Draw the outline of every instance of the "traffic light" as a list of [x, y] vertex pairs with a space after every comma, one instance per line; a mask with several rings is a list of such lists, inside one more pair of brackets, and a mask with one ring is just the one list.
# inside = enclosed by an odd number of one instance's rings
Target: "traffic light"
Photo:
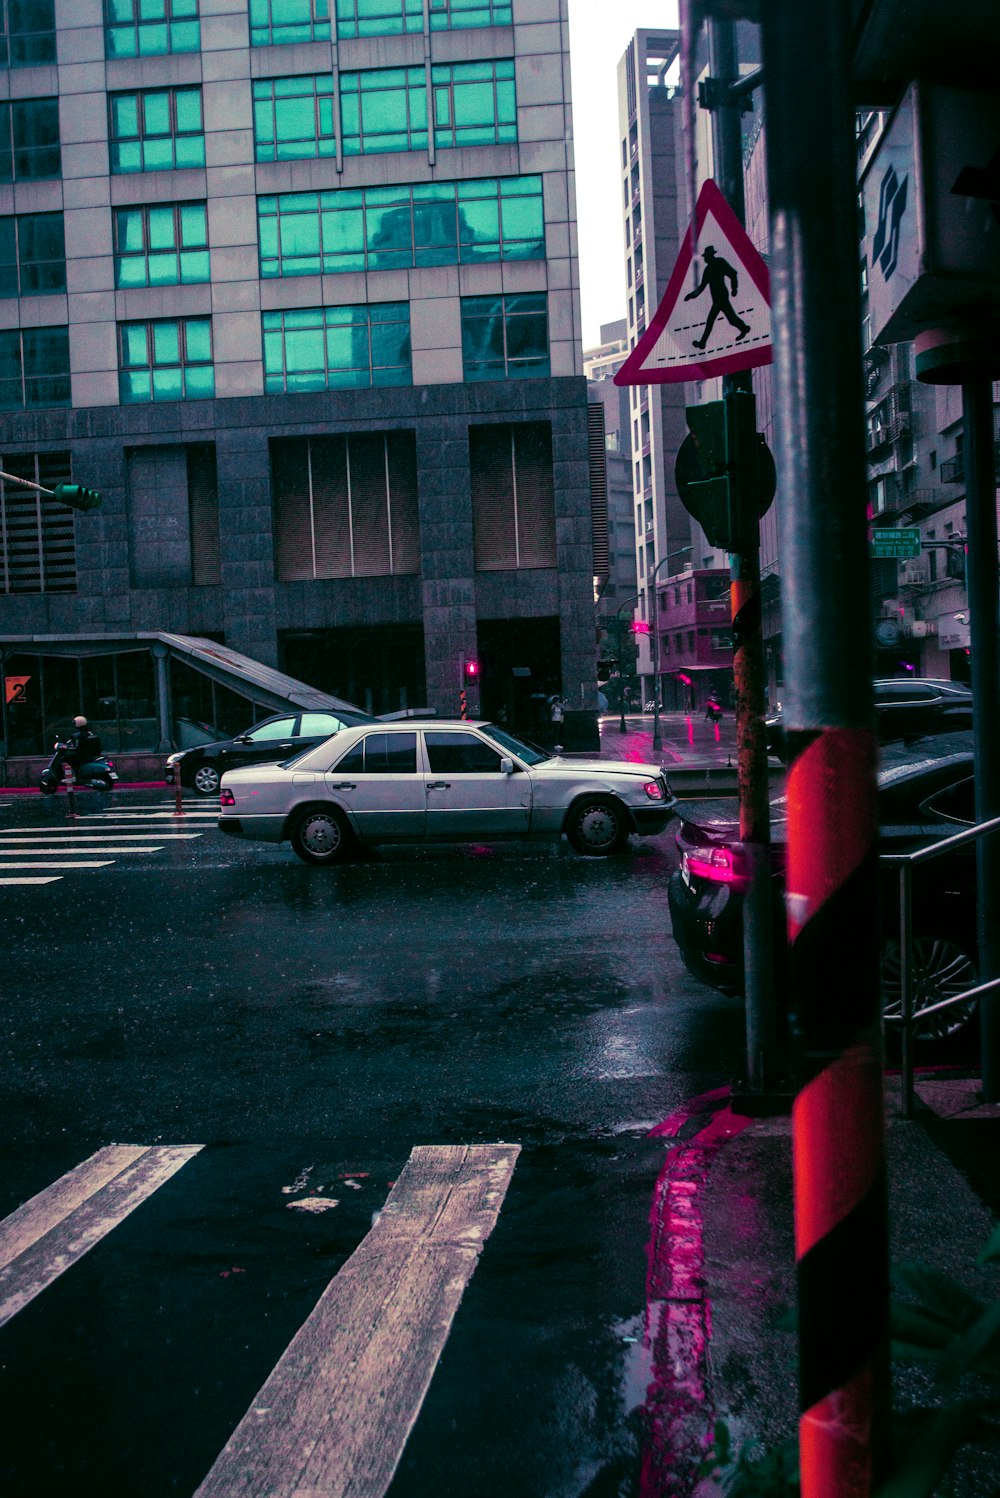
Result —
[[683, 442], [676, 459], [675, 478], [682, 503], [701, 525], [710, 543], [728, 551], [741, 551], [754, 545], [754, 521], [766, 512], [775, 494], [775, 473], [773, 459], [762, 436], [756, 430], [755, 399], [749, 391], [730, 391], [723, 400], [685, 409], [690, 434]]
[[58, 483], [52, 491], [52, 495], [58, 502], [76, 510], [87, 511], [99, 508], [102, 503], [102, 496], [98, 491], [83, 485], [68, 483]]
[[477, 678], [479, 674], [479, 666], [476, 660], [467, 659], [465, 662], [465, 675], [468, 680], [473, 680]]

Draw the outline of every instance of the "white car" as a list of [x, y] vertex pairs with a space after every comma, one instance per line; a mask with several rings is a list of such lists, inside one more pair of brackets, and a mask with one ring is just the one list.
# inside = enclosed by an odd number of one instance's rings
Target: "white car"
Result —
[[647, 763], [554, 757], [492, 723], [436, 719], [425, 722], [371, 723], [342, 729], [324, 743], [278, 765], [248, 767], [226, 772], [221, 780], [219, 829], [234, 836], [277, 843], [288, 839], [299, 857], [309, 864], [333, 864], [351, 855], [358, 845], [413, 841], [489, 841], [519, 837], [557, 839], [564, 833], [578, 853], [599, 857], [622, 850], [630, 834], [654, 835], [666, 829], [677, 803], [663, 769]]

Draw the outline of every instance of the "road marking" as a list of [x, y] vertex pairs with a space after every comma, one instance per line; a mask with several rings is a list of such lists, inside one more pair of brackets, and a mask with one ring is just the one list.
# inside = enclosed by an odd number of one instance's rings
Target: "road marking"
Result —
[[[0, 859], [15, 858], [28, 854], [33, 855], [66, 855], [67, 849], [65, 845], [59, 846], [26, 846], [19, 848], [0, 848]], [[88, 846], [80, 848], [81, 854], [113, 854], [117, 856], [135, 853], [150, 853], [163, 850], [159, 845], [138, 846], [132, 845], [126, 847]]]
[[36, 877], [30, 876], [10, 878], [0, 877], [0, 885], [4, 886], [25, 885], [42, 885], [54, 882], [59, 882], [62, 876], [55, 875], [46, 877]]
[[339, 1271], [257, 1395], [227, 1445], [197, 1491], [195, 1498], [287, 1498], [322, 1493], [325, 1498], [379, 1498], [386, 1492], [423, 1401], [463, 1293], [485, 1241], [495, 1225], [520, 1149], [519, 1145], [500, 1144], [487, 1146], [427, 1146], [414, 1148], [374, 1227]]
[[0, 865], [4, 870], [47, 869], [97, 868], [110, 866], [114, 863], [113, 859], [95, 861], [91, 860], [29, 861], [21, 861], [6, 863]]
[[27, 840], [33, 840], [43, 835], [47, 838], [58, 835], [69, 841], [92, 841], [99, 838], [103, 840], [140, 841], [152, 834], [168, 840], [192, 840], [203, 836], [201, 832], [187, 832], [183, 833], [167, 832], [156, 829], [155, 834], [150, 831], [125, 833], [107, 829], [88, 834], [66, 826], [57, 826], [7, 831], [0, 835], [0, 844], [13, 844]]
[[0, 1327], [87, 1252], [204, 1146], [112, 1146], [104, 1147], [0, 1222]]

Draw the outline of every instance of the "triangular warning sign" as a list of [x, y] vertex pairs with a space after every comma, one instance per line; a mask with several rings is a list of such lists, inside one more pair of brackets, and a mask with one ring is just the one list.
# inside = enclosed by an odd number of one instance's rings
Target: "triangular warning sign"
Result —
[[613, 381], [618, 386], [699, 380], [753, 368], [772, 361], [768, 270], [714, 181], [706, 179], [699, 193], [693, 223], [688, 229], [665, 293], [648, 327]]

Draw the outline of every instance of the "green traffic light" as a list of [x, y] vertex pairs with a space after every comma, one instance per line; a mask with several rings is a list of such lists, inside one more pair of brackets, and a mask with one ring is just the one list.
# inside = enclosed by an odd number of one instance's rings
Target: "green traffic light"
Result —
[[99, 508], [102, 503], [102, 496], [98, 491], [83, 485], [68, 483], [58, 483], [52, 491], [53, 497], [59, 502], [79, 511], [89, 511]]

